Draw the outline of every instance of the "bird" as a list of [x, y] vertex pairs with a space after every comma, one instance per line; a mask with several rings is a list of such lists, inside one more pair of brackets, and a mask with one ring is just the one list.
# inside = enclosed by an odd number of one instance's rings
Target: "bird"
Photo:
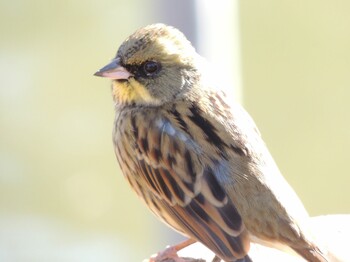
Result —
[[114, 58], [94, 74], [112, 80], [112, 93], [115, 111], [113, 138], [115, 152], [121, 171], [131, 187], [153, 213], [162, 221], [175, 230], [189, 238], [189, 242], [200, 242], [210, 249], [219, 258], [226, 262], [237, 261], [251, 261], [248, 253], [251, 241], [270, 246], [279, 246], [292, 250], [306, 260], [314, 262], [327, 261], [326, 255], [315, 242], [305, 223], [310, 218], [300, 199], [282, 175], [265, 144], [260, 133], [250, 115], [225, 91], [228, 87], [219, 86], [220, 68], [210, 69], [209, 63], [198, 53], [184, 34], [174, 27], [159, 23], [140, 28], [123, 41]]

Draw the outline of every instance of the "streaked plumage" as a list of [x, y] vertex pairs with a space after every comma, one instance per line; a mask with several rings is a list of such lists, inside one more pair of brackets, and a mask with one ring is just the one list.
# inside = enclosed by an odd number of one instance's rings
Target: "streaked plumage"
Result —
[[308, 216], [302, 204], [294, 192], [281, 175], [265, 145], [252, 119], [240, 106], [235, 104], [216, 86], [206, 80], [207, 76], [203, 75], [203, 61], [183, 35], [176, 29], [160, 24], [156, 24], [140, 29], [123, 42], [113, 62], [95, 74], [113, 79], [112, 89], [116, 112], [114, 139], [116, 156], [123, 173], [133, 189], [157, 217], [176, 230], [191, 238], [201, 242], [225, 261], [234, 261], [244, 258], [248, 252], [250, 240], [273, 243], [277, 243], [288, 246], [310, 261], [324, 261], [320, 250], [311, 241], [303, 225]]

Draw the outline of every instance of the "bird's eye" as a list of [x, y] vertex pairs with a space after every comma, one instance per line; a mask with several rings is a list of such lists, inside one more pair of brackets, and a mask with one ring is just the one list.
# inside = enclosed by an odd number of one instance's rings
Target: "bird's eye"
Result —
[[143, 64], [143, 70], [146, 76], [150, 77], [154, 75], [159, 72], [160, 68], [160, 64], [154, 61], [148, 61]]

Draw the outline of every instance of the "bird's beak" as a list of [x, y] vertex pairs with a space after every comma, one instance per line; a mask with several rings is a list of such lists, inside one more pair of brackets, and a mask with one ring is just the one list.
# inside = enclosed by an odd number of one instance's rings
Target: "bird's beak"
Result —
[[130, 78], [128, 77], [134, 76], [124, 68], [120, 63], [120, 58], [115, 58], [108, 64], [96, 72], [94, 75], [97, 76], [103, 77], [115, 80], [126, 80]]

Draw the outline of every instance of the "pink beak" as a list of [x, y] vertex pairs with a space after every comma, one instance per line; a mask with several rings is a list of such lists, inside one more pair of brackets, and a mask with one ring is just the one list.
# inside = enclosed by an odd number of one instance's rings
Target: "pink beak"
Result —
[[120, 65], [120, 57], [119, 59], [118, 57], [114, 59], [108, 64], [96, 72], [94, 75], [97, 76], [103, 77], [115, 80], [127, 80], [134, 75], [132, 74], [126, 70], [126, 68]]

